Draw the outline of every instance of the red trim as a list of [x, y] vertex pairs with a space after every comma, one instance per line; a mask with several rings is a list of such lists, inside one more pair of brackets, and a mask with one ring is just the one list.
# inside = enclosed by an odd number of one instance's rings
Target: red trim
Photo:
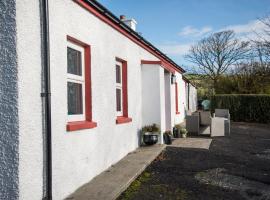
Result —
[[67, 36], [67, 41], [71, 42], [75, 44], [84, 48], [89, 47], [91, 46], [75, 38], [68, 35]]
[[179, 83], [175, 82], [175, 100], [176, 110], [176, 114], [180, 114], [179, 110], [178, 109], [178, 84]]
[[161, 65], [163, 63], [160, 61], [155, 61], [145, 60], [141, 60], [141, 64], [157, 64]]
[[67, 126], [66, 127], [67, 131], [72, 131], [84, 129], [93, 128], [97, 126], [97, 123], [93, 122], [92, 119], [92, 100], [91, 81], [91, 49], [90, 45], [89, 45], [70, 36], [67, 36], [67, 41], [71, 42], [75, 44], [84, 48], [85, 66], [85, 121], [72, 122], [68, 122]]
[[162, 61], [155, 61], [145, 60], [141, 60], [141, 64], [147, 64], [145, 65], [149, 64], [152, 65], [150, 64], [156, 65], [160, 65], [167, 70], [174, 74], [175, 72], [175, 70], [173, 69], [164, 62]]
[[84, 121], [79, 121], [77, 122], [68, 122], [68, 124], [66, 126], [66, 130], [69, 131], [74, 131], [86, 129], [89, 129], [97, 127], [97, 123], [96, 122]]
[[109, 25], [116, 30], [128, 38], [132, 41], [146, 50], [158, 58], [169, 68], [174, 71], [178, 71], [180, 73], [184, 73], [185, 71], [177, 66], [170, 63], [152, 49], [146, 45], [144, 44], [138, 39], [134, 36], [133, 36], [128, 32], [124, 29], [119, 26], [116, 22], [114, 22], [102, 14], [100, 13], [94, 8], [90, 6], [83, 0], [72, 0], [75, 2], [79, 4], [79, 5], [87, 10], [104, 22]]
[[123, 90], [123, 115], [124, 117], [128, 117], [128, 89], [127, 84], [128, 84], [127, 80], [128, 82], [127, 75], [127, 62], [122, 62], [122, 77], [123, 83], [122, 88], [123, 86], [122, 92]]
[[122, 117], [118, 116], [116, 120], [116, 124], [120, 124], [132, 122], [132, 119], [127, 117]]
[[[176, 70], [171, 68], [167, 63], [162, 61], [162, 66], [170, 72], [174, 74], [176, 73], [174, 72], [178, 70]], [[180, 71], [180, 73], [181, 73], [181, 72]]]

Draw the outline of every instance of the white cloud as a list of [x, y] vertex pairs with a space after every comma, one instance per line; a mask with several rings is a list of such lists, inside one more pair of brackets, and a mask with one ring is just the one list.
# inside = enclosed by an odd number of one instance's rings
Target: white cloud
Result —
[[233, 30], [238, 38], [242, 39], [243, 40], [247, 40], [256, 39], [260, 36], [257, 35], [261, 35], [265, 33], [264, 32], [265, 24], [259, 20], [253, 20], [251, 21], [250, 21], [246, 24], [233, 25], [225, 27], [219, 30], [220, 31], [229, 30]]
[[264, 30], [265, 26], [260, 20], [255, 20], [251, 21], [247, 22], [249, 23], [243, 24], [233, 25], [227, 26], [218, 30], [213, 30], [210, 26], [206, 26], [200, 29], [195, 28], [191, 26], [187, 26], [183, 28], [181, 32], [178, 35], [182, 37], [185, 36], [185, 38], [189, 37], [194, 39], [194, 37], [198, 37], [192, 42], [189, 42], [178, 44], [174, 42], [170, 44], [159, 45], [159, 48], [166, 54], [173, 56], [183, 56], [187, 54], [191, 46], [196, 43], [199, 39], [204, 37], [207, 33], [211, 33], [216, 32], [227, 30], [232, 30], [236, 33], [236, 37], [237, 37], [242, 40], [247, 40], [254, 39], [258, 38], [258, 34], [262, 35]]
[[199, 37], [204, 35], [212, 31], [213, 29], [209, 26], [202, 27], [201, 29], [198, 29], [191, 26], [185, 26], [178, 35], [180, 36], [195, 37]]
[[221, 29], [224, 30], [232, 30], [237, 34], [249, 33], [255, 31], [259, 29], [261, 29], [265, 26], [264, 25], [260, 20], [254, 20], [252, 21], [251, 21], [246, 24], [234, 25], [228, 26], [224, 28]]

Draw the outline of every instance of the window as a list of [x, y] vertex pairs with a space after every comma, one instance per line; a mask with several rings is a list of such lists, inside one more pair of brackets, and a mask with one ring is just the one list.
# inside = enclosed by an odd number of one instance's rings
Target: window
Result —
[[117, 116], [123, 116], [123, 104], [122, 106], [123, 98], [123, 94], [122, 71], [122, 63], [117, 62], [116, 65], [116, 108]]
[[127, 62], [121, 59], [117, 58], [116, 57], [115, 71], [115, 75], [116, 89], [115, 87], [116, 95], [116, 108], [115, 106], [116, 112], [116, 117], [117, 115], [116, 123], [119, 124], [130, 122], [132, 121], [132, 119], [128, 117], [128, 96], [127, 77]]
[[175, 101], [176, 109], [175, 107], [176, 111], [176, 114], [180, 114], [179, 109], [178, 95], [178, 84], [179, 83], [175, 82]]
[[71, 43], [72, 42], [68, 42], [67, 53], [67, 94], [68, 100], [67, 98], [68, 104], [68, 121], [81, 121], [85, 119], [85, 101], [82, 99], [85, 99], [85, 75], [84, 71], [85, 71], [83, 66], [85, 66], [84, 57], [84, 48], [81, 47]]
[[67, 131], [72, 131], [84, 129], [93, 128], [98, 125], [92, 121], [91, 83], [91, 74], [90, 51], [90, 46], [74, 38], [67, 36], [67, 98], [67, 116], [68, 120], [67, 127]]

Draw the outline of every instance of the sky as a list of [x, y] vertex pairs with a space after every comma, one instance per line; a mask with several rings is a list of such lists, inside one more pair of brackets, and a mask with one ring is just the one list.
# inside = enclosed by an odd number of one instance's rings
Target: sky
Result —
[[138, 22], [137, 29], [142, 35], [146, 39], [161, 50], [178, 64], [188, 69], [192, 64], [187, 61], [184, 56], [188, 53], [189, 48], [198, 41], [212, 33], [224, 30], [234, 30], [237, 37], [244, 40], [255, 36], [254, 31], [259, 31], [263, 29], [263, 24], [259, 21], [270, 14], [270, 0], [100, 0], [98, 1], [111, 11], [117, 16], [124, 15], [128, 18], [133, 18]]

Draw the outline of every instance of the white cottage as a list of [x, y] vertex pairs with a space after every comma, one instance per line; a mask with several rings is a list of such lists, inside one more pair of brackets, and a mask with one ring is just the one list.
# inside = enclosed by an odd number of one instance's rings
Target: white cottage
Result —
[[139, 147], [140, 135], [140, 130], [143, 125], [155, 123], [159, 124], [162, 131], [171, 130], [174, 124], [182, 122], [185, 116], [186, 98], [185, 81], [181, 78], [184, 70], [142, 37], [136, 31], [136, 20], [127, 20], [123, 15], [120, 20], [95, 0], [27, 0], [3, 0], [0, 4], [0, 153], [0, 199], [38, 200], [43, 199], [63, 199], [129, 153]]

